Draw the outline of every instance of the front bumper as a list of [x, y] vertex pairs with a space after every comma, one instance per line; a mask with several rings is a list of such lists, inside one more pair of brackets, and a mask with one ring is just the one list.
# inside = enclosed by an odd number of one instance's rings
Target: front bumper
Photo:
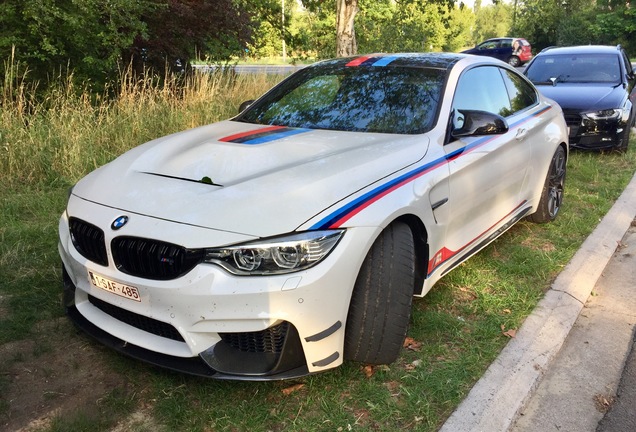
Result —
[[[268, 277], [240, 277], [231, 275], [215, 265], [200, 264], [186, 274], [172, 280], [150, 280], [124, 274], [113, 264], [111, 252], [107, 251], [108, 265], [101, 265], [88, 260], [76, 250], [70, 238], [68, 218], [66, 212], [59, 221], [60, 238], [59, 249], [64, 268], [65, 307], [70, 318], [82, 329], [101, 342], [126, 355], [169, 369], [196, 375], [222, 379], [259, 380], [285, 379], [323, 371], [340, 365], [343, 361], [344, 329], [352, 289], [361, 261], [376, 232], [371, 228], [350, 229], [329, 256], [317, 266], [302, 272]], [[178, 224], [135, 215], [126, 227], [133, 231], [149, 227], [166, 242], [187, 236], [199, 240], [211, 231], [190, 226], [185, 230]], [[97, 273], [105, 278], [137, 288], [142, 299], [138, 302], [110, 293], [91, 284], [88, 272]], [[106, 226], [122, 212], [83, 201], [79, 215], [93, 214], [95, 226]], [[118, 233], [105, 230], [107, 246]]]
[[[285, 336], [285, 349], [279, 352], [255, 352], [248, 354], [224, 342], [217, 343], [212, 351], [205, 358], [201, 355], [195, 357], [185, 358], [168, 355], [140, 347], [118, 338], [95, 325], [80, 313], [74, 303], [76, 288], [72, 283], [65, 269], [63, 269], [64, 293], [64, 304], [67, 315], [77, 327], [104, 345], [132, 358], [163, 368], [187, 374], [209, 378], [239, 380], [270, 380], [287, 379], [310, 374], [299, 341], [298, 333], [293, 327]], [[232, 367], [241, 366], [240, 370], [232, 371]], [[140, 321], [147, 317], [138, 317]], [[216, 365], [220, 370], [212, 368]]]
[[597, 150], [610, 149], [623, 147], [627, 144], [624, 142], [627, 137], [627, 123], [619, 119], [613, 120], [593, 120], [583, 117], [577, 113], [565, 113], [566, 122], [569, 129], [569, 143], [571, 148], [575, 148], [587, 150]]

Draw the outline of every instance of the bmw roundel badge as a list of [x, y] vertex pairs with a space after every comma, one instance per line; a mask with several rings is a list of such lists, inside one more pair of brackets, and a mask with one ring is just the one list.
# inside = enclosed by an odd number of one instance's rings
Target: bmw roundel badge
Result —
[[118, 230], [124, 226], [128, 221], [128, 216], [123, 215], [115, 219], [111, 225], [112, 230]]

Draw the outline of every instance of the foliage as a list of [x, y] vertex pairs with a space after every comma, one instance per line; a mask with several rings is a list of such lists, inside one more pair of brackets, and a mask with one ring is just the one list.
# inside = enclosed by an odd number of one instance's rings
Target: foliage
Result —
[[[462, 5], [456, 5], [451, 1], [441, 0], [422, 2], [411, 0], [359, 0], [359, 10], [356, 16], [355, 29], [356, 39], [359, 53], [458, 50], [472, 43], [470, 31], [474, 17], [471, 10]], [[336, 41], [334, 33], [335, 20], [335, 0], [304, 0], [306, 9], [300, 12], [299, 17], [307, 26], [304, 33], [307, 37], [293, 41], [296, 52], [312, 52], [318, 57], [333, 57], [336, 51]]]
[[166, 68], [180, 67], [199, 55], [216, 59], [226, 59], [243, 49], [255, 24], [253, 17], [263, 10], [270, 10], [274, 0], [138, 0], [134, 1], [124, 0], [4, 0], [0, 5], [0, 56], [6, 60], [14, 50], [16, 63], [28, 65], [30, 71], [26, 80], [47, 84], [52, 75], [72, 73], [76, 82], [93, 82], [101, 86], [117, 77], [118, 71], [130, 63], [137, 72], [150, 67], [160, 72]]
[[478, 15], [468, 8], [460, 4], [460, 7], [454, 7], [449, 10], [448, 22], [446, 27], [448, 33], [442, 48], [445, 51], [456, 52], [473, 44], [472, 28]]
[[494, 4], [484, 5], [481, 0], [475, 1], [475, 24], [473, 34], [473, 38], [474, 42], [479, 43], [490, 38], [506, 36], [511, 36], [524, 37], [516, 34], [514, 30], [511, 30], [513, 18], [513, 8], [510, 4], [502, 2], [498, 2]]
[[636, 56], [636, 7], [628, 7], [624, 2], [611, 10], [603, 10], [597, 15], [594, 23], [591, 27], [599, 43], [608, 44], [621, 44], [630, 55]]
[[132, 46], [123, 52], [123, 64], [132, 64], [133, 70], [140, 74], [146, 68], [151, 68], [161, 74], [166, 69], [179, 71], [184, 69], [191, 59], [204, 55], [214, 60], [225, 60], [243, 49], [246, 41], [251, 38], [251, 15], [241, 12], [233, 0], [202, 1], [198, 0], [163, 0], [167, 2], [152, 12], [141, 17], [147, 28], [147, 35], [137, 35]]
[[636, 9], [627, 2], [612, 0], [518, 0], [515, 14], [517, 18], [513, 26], [513, 30], [516, 34], [529, 40], [535, 50], [540, 50], [548, 46], [582, 45], [591, 44], [621, 44], [630, 55], [636, 55], [636, 45], [632, 42], [636, 33]]
[[116, 73], [118, 60], [122, 50], [131, 45], [136, 35], [146, 36], [147, 26], [141, 17], [159, 9], [158, 0], [141, 0], [133, 2], [126, 0], [115, 0], [107, 2], [92, 0], [79, 2], [70, 0], [5, 0], [0, 5], [0, 55], [5, 59], [9, 57], [14, 46], [18, 61], [27, 64], [30, 69], [30, 79], [45, 81], [48, 76], [58, 70], [72, 70], [79, 81], [94, 80], [105, 75]]

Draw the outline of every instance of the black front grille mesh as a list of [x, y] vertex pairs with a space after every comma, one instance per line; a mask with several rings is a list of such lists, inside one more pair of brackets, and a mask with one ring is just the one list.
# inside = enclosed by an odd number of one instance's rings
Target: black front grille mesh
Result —
[[170, 324], [137, 314], [118, 307], [90, 295], [88, 297], [91, 304], [92, 304], [103, 312], [122, 322], [139, 329], [155, 335], [177, 341], [184, 342], [184, 340], [180, 333]]
[[577, 114], [569, 113], [564, 114], [564, 115], [566, 123], [568, 126], [577, 126], [581, 124], [582, 119], [581, 115]]
[[233, 333], [219, 333], [222, 340], [230, 346], [243, 352], [262, 353], [281, 353], [286, 336], [289, 330], [289, 322], [284, 322], [276, 326], [257, 332]]
[[581, 115], [577, 113], [565, 113], [564, 115], [566, 123], [569, 128], [569, 136], [571, 140], [576, 138], [578, 140], [577, 136], [581, 125], [582, 119]]
[[120, 271], [132, 275], [148, 279], [161, 280], [168, 280], [176, 278], [190, 271], [203, 260], [204, 250], [190, 250], [180, 246], [169, 243], [149, 239], [134, 237], [117, 237], [111, 241], [111, 248], [115, 264]]
[[69, 228], [73, 244], [79, 253], [86, 258], [94, 262], [103, 266], [108, 266], [108, 260], [104, 238], [104, 232], [96, 226], [82, 220], [75, 218], [69, 218]]

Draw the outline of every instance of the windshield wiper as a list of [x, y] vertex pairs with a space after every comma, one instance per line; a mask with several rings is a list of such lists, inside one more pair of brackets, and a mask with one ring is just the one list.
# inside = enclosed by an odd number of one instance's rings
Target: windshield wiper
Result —
[[549, 79], [553, 86], [556, 86], [557, 83], [562, 83], [567, 82], [567, 79], [571, 76], [569, 75], [562, 74], [556, 77], [552, 77]]

